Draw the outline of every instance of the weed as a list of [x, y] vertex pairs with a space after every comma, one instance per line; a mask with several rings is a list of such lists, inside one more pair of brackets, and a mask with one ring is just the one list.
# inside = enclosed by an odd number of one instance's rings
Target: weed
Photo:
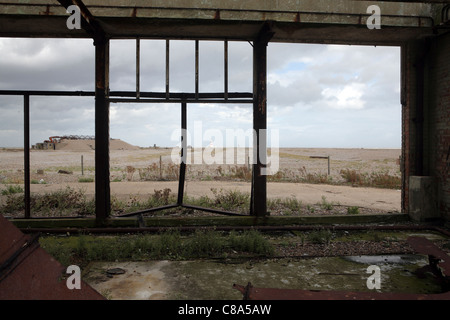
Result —
[[116, 196], [112, 195], [111, 198], [111, 211], [118, 213], [125, 211], [126, 206], [127, 207], [126, 203], [118, 199]]
[[341, 176], [345, 181], [350, 183], [353, 185], [364, 185], [366, 180], [364, 175], [360, 173], [355, 170], [346, 169], [340, 171]]
[[387, 172], [374, 172], [369, 175], [365, 174], [352, 170], [347, 169], [340, 172], [341, 176], [346, 182], [350, 183], [354, 186], [362, 186], [382, 188], [398, 189], [401, 188], [401, 178], [395, 175], [391, 175]]
[[221, 208], [225, 210], [236, 211], [247, 211], [250, 203], [250, 195], [236, 190], [227, 190], [211, 188], [211, 190], [214, 195], [213, 206]]
[[390, 175], [386, 172], [383, 172], [379, 173], [372, 173], [370, 177], [371, 185], [375, 187], [389, 188], [392, 189], [400, 189], [401, 187], [401, 178], [398, 176], [394, 176]]
[[185, 255], [192, 257], [215, 256], [223, 252], [225, 245], [225, 239], [221, 237], [218, 233], [211, 230], [204, 231], [198, 230], [194, 233], [192, 238], [188, 241], [185, 247]]
[[350, 214], [357, 214], [361, 213], [359, 211], [359, 207], [355, 206], [351, 206], [353, 207], [348, 207], [347, 209], [347, 213]]
[[9, 185], [6, 189], [2, 190], [1, 194], [4, 195], [9, 195], [13, 194], [22, 193], [24, 192], [24, 190], [21, 186], [15, 185]]
[[233, 178], [246, 181], [250, 181], [250, 180], [252, 176], [252, 171], [249, 167], [245, 165], [239, 166], [236, 165], [236, 166], [230, 168], [230, 177]]
[[90, 177], [79, 177], [78, 180], [79, 183], [89, 183], [94, 182], [94, 178]]
[[121, 182], [122, 180], [122, 178], [120, 177], [113, 177], [115, 178], [111, 181], [114, 182]]
[[[63, 215], [66, 212], [76, 213], [80, 215], [85, 215], [94, 214], [95, 210], [95, 205], [94, 200], [87, 200], [87, 199], [83, 191], [77, 191], [69, 187], [66, 188], [66, 189], [40, 195], [38, 194], [32, 194], [30, 198], [30, 206], [33, 211], [50, 214], [57, 211], [59, 215]], [[24, 210], [24, 195], [8, 194], [5, 204], [0, 209], [0, 213], [10, 213]]]
[[278, 198], [272, 199], [273, 198], [268, 198], [267, 201], [267, 208], [270, 210], [275, 210], [281, 207], [282, 207], [282, 199]]
[[307, 237], [308, 241], [315, 244], [328, 244], [331, 240], [333, 235], [331, 231], [327, 229], [322, 229], [324, 230], [320, 230], [309, 233]]
[[287, 208], [290, 213], [297, 213], [301, 211], [302, 207], [302, 202], [298, 200], [294, 197], [290, 198], [287, 198], [282, 202], [283, 206]]
[[260, 255], [271, 255], [274, 251], [272, 244], [257, 231], [247, 231], [240, 233], [233, 232], [228, 235], [212, 230], [198, 230], [189, 236], [182, 236], [178, 230], [169, 230], [156, 235], [147, 235], [149, 234], [118, 236], [110, 237], [85, 235], [64, 237], [41, 237], [39, 241], [43, 248], [64, 265], [76, 264], [85, 265], [94, 260], [100, 261], [131, 260], [136, 261], [152, 259], [179, 259], [219, 257], [228, 251], [232, 250]]
[[136, 170], [137, 169], [132, 166], [128, 166], [126, 167], [127, 175], [127, 179], [128, 181], [132, 181], [134, 173]]
[[155, 207], [164, 205], [168, 205], [170, 203], [175, 202], [175, 195], [171, 195], [171, 190], [170, 188], [166, 188], [163, 190], [154, 190], [154, 194], [148, 199], [147, 204], [148, 207]]
[[261, 233], [255, 230], [251, 230], [249, 231], [245, 231], [240, 235], [233, 233], [230, 234], [230, 242], [231, 246], [234, 250], [239, 251], [251, 252], [256, 254], [269, 255], [273, 254], [274, 250], [273, 246], [269, 242]]
[[322, 200], [320, 204], [323, 209], [328, 210], [332, 210], [333, 206], [333, 204], [332, 203], [327, 201], [325, 196], [322, 196]]

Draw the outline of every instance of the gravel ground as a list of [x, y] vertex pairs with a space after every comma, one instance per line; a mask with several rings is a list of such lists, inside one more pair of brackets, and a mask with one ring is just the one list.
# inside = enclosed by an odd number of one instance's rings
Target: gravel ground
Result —
[[410, 231], [386, 231], [388, 232], [381, 231], [377, 232], [369, 230], [367, 232], [357, 231], [341, 231], [334, 232], [328, 231], [330, 239], [321, 243], [314, 243], [306, 239], [311, 232], [303, 233], [297, 233], [297, 237], [292, 237], [294, 241], [289, 241], [289, 237], [284, 237], [282, 242], [276, 244], [276, 253], [282, 257], [297, 257], [348, 256], [371, 255], [412, 254], [416, 253], [406, 240], [411, 235], [419, 235], [427, 238], [443, 251], [450, 255], [450, 238], [440, 233], [428, 232], [418, 233]]

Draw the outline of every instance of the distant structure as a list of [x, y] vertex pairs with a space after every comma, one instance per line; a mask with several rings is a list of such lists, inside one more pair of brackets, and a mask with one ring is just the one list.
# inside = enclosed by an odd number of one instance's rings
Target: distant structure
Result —
[[41, 150], [56, 150], [57, 144], [61, 142], [63, 140], [95, 140], [95, 136], [83, 135], [65, 135], [63, 136], [51, 136], [48, 140], [44, 140], [42, 143], [35, 143], [37, 144], [32, 146], [32, 149]]

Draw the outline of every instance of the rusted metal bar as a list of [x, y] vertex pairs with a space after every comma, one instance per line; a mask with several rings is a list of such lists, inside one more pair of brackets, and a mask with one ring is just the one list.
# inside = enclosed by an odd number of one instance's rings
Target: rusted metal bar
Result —
[[109, 151], [109, 102], [108, 98], [109, 86], [109, 41], [104, 38], [102, 42], [98, 41], [95, 46], [95, 64], [96, 68], [95, 75], [95, 81], [96, 85], [95, 92], [95, 141], [96, 145], [95, 152], [95, 187], [96, 217], [97, 221], [100, 225], [109, 217], [111, 208], [110, 203], [110, 174]]
[[139, 99], [140, 97], [140, 38], [136, 38], [136, 99]]
[[195, 43], [195, 99], [198, 100], [199, 98], [199, 40], [196, 40]]
[[19, 95], [40, 96], [95, 96], [95, 92], [91, 91], [55, 91], [35, 90], [0, 90], [0, 95]]
[[[158, 232], [162, 230], [194, 231], [198, 229], [210, 229], [220, 231], [233, 231], [256, 230], [263, 232], [266, 231], [315, 231], [323, 229], [351, 231], [369, 230], [390, 231], [406, 231], [410, 230], [431, 231], [442, 232], [443, 230], [436, 227], [419, 225], [417, 226], [411, 225], [389, 226], [346, 226], [342, 225], [329, 227], [327, 226], [278, 226], [256, 225], [239, 225], [235, 226], [227, 225], [217, 225], [215, 226], [198, 226], [152, 227], [139, 228], [131, 227], [113, 227], [91, 228], [77, 228], [73, 227], [59, 228], [21, 228], [20, 230], [25, 233], [33, 233], [37, 232], [46, 233], [83, 233], [87, 232], [92, 233], [123, 233], [146, 232]], [[115, 218], [129, 217], [149, 213], [160, 210], [178, 207], [177, 203], [171, 205], [163, 206], [117, 216]], [[236, 213], [185, 204], [182, 207], [214, 213], [224, 214], [232, 216], [247, 216]], [[448, 236], [448, 232], [443, 234]], [[40, 218], [33, 218], [36, 220]]]
[[223, 210], [211, 208], [207, 208], [199, 206], [190, 205], [186, 204], [183, 204], [182, 207], [187, 208], [193, 209], [195, 210], [199, 210], [207, 212], [215, 213], [223, 215], [236, 216], [249, 216], [247, 215], [241, 214]]
[[[169, 92], [169, 98], [175, 102], [179, 103], [181, 99], [193, 100], [197, 97], [195, 93], [183, 92]], [[203, 93], [199, 93], [198, 96], [199, 99], [224, 99], [224, 92], [205, 92]], [[245, 92], [229, 92], [229, 98], [238, 99], [248, 99], [247, 102], [249, 101], [252, 102], [253, 97], [253, 93]], [[166, 97], [166, 92], [141, 92], [141, 98], [159, 98], [161, 99]], [[109, 95], [112, 97], [134, 97], [134, 92], [130, 91], [111, 91]]]
[[220, 103], [245, 104], [250, 104], [254, 102], [249, 99], [232, 99], [234, 100], [228, 99], [229, 100], [221, 99], [192, 99], [186, 98], [174, 99], [170, 98], [160, 99], [142, 99], [142, 95], [140, 99], [132, 98], [108, 98], [109, 102], [114, 103], [178, 103], [216, 103], [216, 104]]
[[252, 176], [252, 201], [250, 209], [252, 215], [263, 216], [267, 215], [267, 180], [263, 170], [266, 164], [267, 150], [266, 140], [267, 118], [267, 51], [267, 46], [274, 33], [272, 32], [269, 24], [265, 22], [253, 46], [253, 91], [254, 95], [253, 110], [253, 127], [254, 131], [253, 146], [254, 154]]
[[31, 212], [30, 203], [31, 199], [30, 192], [31, 187], [30, 186], [30, 126], [30, 96], [26, 94], [24, 97], [24, 185], [25, 191], [24, 189], [25, 218], [31, 218]]
[[175, 208], [179, 206], [178, 204], [172, 204], [170, 205], [160, 206], [137, 211], [129, 213], [116, 216], [115, 217], [119, 218], [124, 217], [128, 217], [145, 214], [154, 212], [168, 209]]
[[[246, 104], [253, 103], [253, 94], [245, 92], [236, 92], [228, 93], [228, 97], [226, 100], [224, 92], [219, 92], [201, 93], [197, 92], [193, 93], [174, 93], [144, 92], [140, 92], [140, 99], [135, 99], [135, 93], [124, 91], [115, 91], [110, 93], [109, 101], [112, 103], [181, 103], [233, 103]], [[120, 98], [114, 98], [116, 97], [122, 97]]]
[[226, 39], [224, 42], [224, 99], [227, 100], [228, 100], [228, 42]]
[[[128, 217], [145, 214], [168, 209], [180, 207], [214, 213], [231, 216], [248, 216], [248, 215], [236, 213], [219, 209], [209, 208], [191, 205], [182, 203], [183, 204], [179, 204], [177, 200], [177, 203], [153, 208], [146, 209], [130, 213], [114, 216], [118, 218]], [[150, 228], [143, 229], [141, 228], [137, 231], [154, 231], [159, 228], [154, 229]], [[133, 233], [133, 228], [126, 227], [122, 229], [128, 230]], [[118, 230], [119, 233], [122, 228], [109, 228], [111, 230]], [[98, 230], [107, 230], [108, 228], [102, 228]], [[96, 230], [91, 228], [88, 230]], [[224, 227], [227, 228], [234, 228], [232, 227]], [[55, 230], [54, 228], [50, 230]]]
[[185, 178], [187, 154], [187, 105], [184, 101], [181, 105], [181, 151], [180, 158], [181, 156], [180, 167], [179, 182], [178, 189], [178, 193], [177, 204], [182, 206], [183, 202]]
[[[85, 97], [90, 96], [95, 97], [95, 91], [56, 91], [34, 90], [0, 90], [0, 95], [12, 95], [21, 96], [25, 95], [34, 96], [83, 96]], [[196, 97], [195, 93], [177, 92], [171, 92], [169, 97], [173, 103], [180, 103], [181, 99], [191, 100], [194, 101]], [[231, 92], [228, 94], [230, 99], [247, 99], [244, 103], [253, 103], [253, 93], [245, 92]], [[206, 92], [204, 93], [199, 93], [197, 98], [206, 100], [209, 99], [224, 99], [224, 92]], [[136, 95], [135, 91], [109, 91], [109, 97], [135, 97]], [[166, 92], [140, 92], [140, 97], [145, 98], [166, 98]]]
[[170, 89], [169, 85], [170, 75], [170, 40], [166, 39], [166, 66], [165, 70], [166, 80], [166, 99], [169, 100], [170, 96]]

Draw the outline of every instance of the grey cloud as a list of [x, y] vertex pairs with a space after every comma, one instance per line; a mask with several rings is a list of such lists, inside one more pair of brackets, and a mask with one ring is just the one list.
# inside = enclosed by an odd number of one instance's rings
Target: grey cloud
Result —
[[[268, 82], [268, 107], [271, 124], [281, 129], [283, 143], [297, 146], [326, 144], [340, 146], [353, 144], [364, 146], [364, 141], [358, 136], [365, 136], [369, 132], [378, 136], [380, 144], [388, 144], [389, 139], [382, 138], [383, 131], [399, 137], [398, 126], [400, 122], [398, 112], [398, 51], [385, 48], [353, 47], [349, 50], [321, 45], [291, 44], [271, 44], [268, 48], [268, 75], [289, 76], [289, 82], [275, 81]], [[94, 90], [94, 48], [91, 41], [36, 39], [0, 39], [0, 89], [85, 90]], [[111, 104], [111, 136], [142, 146], [177, 144], [170, 139], [173, 129], [179, 128], [180, 114], [179, 105]], [[94, 99], [62, 98], [32, 98], [32, 140], [48, 138], [49, 134], [91, 134], [94, 127], [93, 111]], [[165, 41], [141, 40], [141, 91], [165, 91]], [[241, 126], [247, 125], [245, 121], [251, 119], [251, 106], [239, 106], [231, 105], [209, 106], [190, 105], [188, 116], [189, 123], [197, 119], [205, 121], [205, 128]], [[135, 41], [113, 41], [111, 45], [111, 90], [135, 90]], [[171, 89], [177, 91], [193, 91], [195, 78], [194, 63], [194, 42], [173, 42], [171, 49]], [[200, 42], [200, 91], [223, 91], [223, 43]], [[252, 50], [250, 44], [243, 42], [235, 43], [229, 42], [229, 91], [252, 91]], [[368, 85], [362, 97], [367, 110], [348, 111], [324, 109], [322, 90], [326, 88], [340, 88], [353, 82], [362, 83]], [[21, 98], [0, 97], [0, 107], [2, 114], [0, 121], [0, 147], [11, 139], [19, 147], [23, 142], [22, 134], [23, 119]], [[305, 68], [290, 73], [288, 68], [292, 61], [305, 61]], [[390, 116], [390, 121], [383, 121], [376, 113]], [[366, 145], [375, 145], [371, 138], [366, 138]], [[225, 119], [220, 118], [226, 114], [232, 115]]]

